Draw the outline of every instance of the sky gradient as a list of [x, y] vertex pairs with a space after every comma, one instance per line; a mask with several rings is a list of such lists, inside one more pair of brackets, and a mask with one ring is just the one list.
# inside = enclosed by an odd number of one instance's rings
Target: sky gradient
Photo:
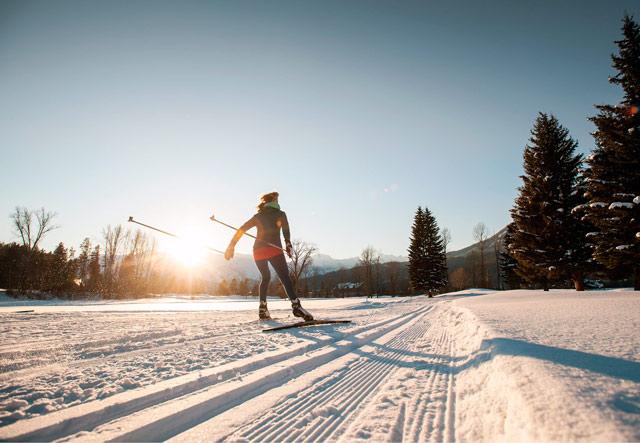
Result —
[[[129, 215], [166, 229], [199, 234], [209, 245], [224, 249], [232, 233], [206, 220], [211, 213], [236, 226], [253, 214], [258, 194], [278, 189], [295, 237], [317, 244], [321, 252], [339, 258], [355, 256], [368, 244], [387, 254], [405, 254], [413, 215], [417, 205], [427, 205], [452, 235], [451, 251], [472, 244], [472, 227], [481, 220], [495, 232], [507, 224], [522, 169], [522, 152], [538, 111], [554, 113], [587, 153], [593, 146], [591, 117], [594, 103], [616, 103], [622, 92], [606, 81], [613, 73], [610, 60], [625, 11], [639, 17], [638, 1], [441, 1], [437, 2], [325, 1], [54, 1], [0, 1], [0, 241], [14, 241], [9, 215], [16, 205], [54, 210], [61, 228], [51, 233], [43, 245], [47, 250], [60, 241], [76, 247], [85, 236], [100, 242], [102, 227], [125, 222]], [[248, 253], [252, 242], [243, 239], [237, 250]]]

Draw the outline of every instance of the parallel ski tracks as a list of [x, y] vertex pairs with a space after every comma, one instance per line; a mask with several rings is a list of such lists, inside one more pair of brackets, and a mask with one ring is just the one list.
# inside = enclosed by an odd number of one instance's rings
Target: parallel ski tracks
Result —
[[[454, 401], [453, 396], [453, 374], [451, 370], [447, 371], [431, 370], [426, 372], [421, 381], [422, 388], [408, 401], [407, 408], [411, 411], [416, 411], [407, 415], [413, 417], [410, 424], [405, 427], [402, 440], [406, 442], [425, 442], [454, 441], [453, 421], [452, 423]], [[446, 331], [442, 331], [438, 339], [434, 341], [430, 351], [434, 354], [450, 355], [451, 343]], [[447, 358], [435, 358], [427, 362], [435, 367], [451, 367], [451, 360]]]
[[[155, 394], [147, 400], [142, 398], [136, 403], [131, 401], [123, 408], [108, 407], [101, 414], [96, 411], [85, 417], [80, 410], [78, 415], [63, 411], [62, 421], [57, 421], [52, 417], [44, 416], [29, 420], [30, 424], [20, 431], [19, 423], [0, 429], [0, 438], [5, 439], [26, 440], [41, 439], [52, 439], [70, 437], [79, 431], [78, 438], [104, 423], [117, 418], [121, 413], [130, 414], [137, 410], [141, 411], [154, 409], [154, 404], [148, 401], [157, 398], [155, 405], [160, 406], [159, 402], [170, 403], [172, 398]], [[321, 397], [328, 400], [339, 400], [357, 405], [383, 382], [385, 377], [394, 367], [394, 363], [402, 357], [401, 352], [408, 343], [421, 333], [421, 329], [409, 328], [391, 342], [400, 346], [397, 351], [385, 352], [381, 355], [370, 359], [365, 358], [356, 366], [350, 369], [344, 380], [331, 390], [331, 381], [327, 385], [328, 392]], [[355, 349], [361, 349], [371, 343], [364, 337], [369, 336], [374, 338], [388, 333], [421, 317], [434, 306], [429, 305], [412, 312], [408, 310], [393, 317], [383, 319], [375, 323], [344, 330], [354, 337], [364, 334]], [[291, 435], [282, 435], [288, 439], [304, 439], [313, 440], [329, 438], [353, 410], [347, 407], [345, 417], [327, 421], [327, 426], [311, 427], [300, 434], [291, 429]], [[316, 340], [312, 341], [303, 352], [309, 352], [333, 346], [345, 337], [343, 333], [335, 337]], [[314, 400], [310, 404], [301, 403], [285, 407], [302, 408], [303, 413], [307, 413], [318, 406], [320, 400]], [[153, 423], [137, 423], [124, 435], [135, 436], [135, 427], [144, 428], [153, 433]], [[263, 424], [261, 428], [250, 432], [258, 432], [258, 440], [263, 440], [262, 434], [266, 437], [273, 428]], [[177, 384], [171, 391], [182, 398], [188, 398], [189, 392]], [[348, 382], [349, 397], [338, 399], [340, 387]], [[164, 439], [177, 434], [169, 431], [159, 430], [155, 433]], [[250, 364], [247, 368], [256, 369], [261, 365]], [[265, 391], [257, 388], [255, 396]], [[310, 336], [300, 335], [304, 338], [314, 338]], [[213, 380], [211, 385], [220, 385]], [[37, 425], [42, 420], [44, 427]], [[207, 413], [203, 412], [206, 416], [202, 419], [208, 419]], [[324, 364], [320, 358], [319, 365]], [[126, 421], [126, 415], [121, 419]], [[297, 415], [302, 412], [293, 412]]]
[[[49, 347], [36, 350], [29, 350], [29, 343], [21, 345], [9, 345], [5, 347], [0, 347], [0, 362], [4, 359], [13, 361], [6, 367], [1, 367], [0, 382], [7, 381], [17, 378], [26, 378], [39, 376], [49, 371], [64, 369], [76, 369], [122, 360], [151, 352], [157, 353], [189, 346], [202, 345], [219, 342], [228, 337], [243, 337], [255, 335], [264, 324], [255, 321], [251, 321], [235, 327], [230, 331], [213, 335], [200, 336], [167, 344], [159, 345], [151, 343], [147, 345], [142, 344], [135, 349], [124, 351], [114, 351], [106, 355], [72, 360], [58, 361], [54, 364], [44, 363], [51, 361], [50, 354], [58, 352], [68, 350], [69, 346], [61, 346]], [[118, 342], [116, 341], [104, 340], [97, 342], [89, 342], [81, 344], [78, 352], [85, 348], [97, 345], [106, 345]], [[375, 311], [364, 317], [364, 324], [373, 321], [376, 315]], [[172, 331], [161, 336], [154, 334], [152, 338], [174, 337], [177, 333]], [[48, 342], [57, 342], [58, 340], [52, 339], [35, 342], [39, 345]], [[246, 326], [257, 325], [255, 330], [246, 331]], [[72, 350], [75, 345], [71, 345]]]
[[[384, 345], [396, 351], [384, 351], [362, 357], [344, 369], [345, 378], [329, 377], [323, 382], [297, 394], [296, 398], [286, 402], [269, 413], [268, 417], [233, 434], [228, 440], [243, 439], [251, 441], [277, 441], [282, 442], [305, 441], [326, 441], [335, 439], [340, 430], [362, 405], [389, 376], [398, 367], [397, 363], [403, 359], [403, 350], [410, 350], [412, 343], [424, 334], [427, 325], [418, 323], [413, 327], [401, 333]], [[309, 420], [309, 425], [301, 428], [300, 423]]]

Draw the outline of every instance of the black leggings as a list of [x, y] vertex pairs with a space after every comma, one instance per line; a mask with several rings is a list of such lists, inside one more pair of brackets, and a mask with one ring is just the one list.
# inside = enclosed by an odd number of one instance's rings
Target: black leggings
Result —
[[267, 293], [271, 277], [271, 275], [268, 264], [270, 263], [276, 272], [284, 288], [286, 293], [290, 300], [294, 300], [297, 299], [289, 273], [287, 264], [283, 254], [279, 254], [271, 258], [262, 260], [255, 260], [256, 265], [261, 275], [261, 280], [259, 288], [259, 294], [260, 302], [266, 302]]

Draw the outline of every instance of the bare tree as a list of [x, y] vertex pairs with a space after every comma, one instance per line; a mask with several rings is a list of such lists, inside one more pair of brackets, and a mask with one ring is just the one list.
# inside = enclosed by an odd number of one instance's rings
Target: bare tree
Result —
[[124, 237], [130, 239], [125, 246], [126, 252], [118, 271], [118, 286], [121, 291], [138, 294], [142, 293], [150, 288], [150, 278], [152, 266], [154, 262], [155, 244], [155, 239], [151, 239], [148, 235], [137, 229], [133, 234], [126, 233]]
[[479, 222], [474, 226], [473, 231], [473, 238], [477, 241], [479, 249], [480, 261], [480, 285], [484, 287], [489, 286], [487, 276], [487, 272], [486, 268], [485, 259], [486, 239], [487, 240], [489, 231], [487, 227], [483, 222]]
[[107, 291], [114, 291], [114, 286], [115, 278], [118, 274], [119, 262], [119, 257], [118, 257], [128, 242], [129, 233], [124, 231], [122, 225], [118, 225], [112, 228], [109, 224], [106, 229], [103, 229], [103, 236], [105, 244], [104, 251], [104, 280]]
[[361, 253], [359, 259], [359, 263], [362, 267], [364, 272], [364, 280], [365, 292], [367, 297], [371, 295], [373, 290], [374, 282], [374, 269], [378, 262], [379, 264], [380, 258], [379, 253], [371, 246], [367, 246]]
[[379, 254], [375, 261], [374, 268], [375, 295], [381, 295], [383, 291], [382, 283], [383, 271], [383, 267]]
[[386, 264], [387, 277], [389, 281], [389, 290], [392, 295], [396, 295], [401, 289], [399, 286], [400, 282], [400, 264], [397, 262], [390, 262]]
[[452, 240], [451, 232], [450, 232], [449, 228], [444, 227], [446, 228], [442, 228], [441, 233], [441, 237], [443, 241], [445, 256], [448, 248], [448, 244], [450, 244]]
[[298, 282], [310, 272], [313, 261], [313, 256], [319, 249], [314, 245], [301, 240], [293, 240], [292, 244], [291, 259], [289, 263], [289, 271], [295, 291], [298, 292]]
[[449, 277], [449, 282], [451, 289], [456, 290], [461, 290], [467, 287], [468, 283], [468, 277], [464, 267], [459, 267], [452, 272]]
[[[14, 212], [10, 216], [16, 231], [16, 235], [20, 236], [23, 245], [30, 250], [36, 249], [39, 243], [47, 233], [59, 227], [53, 224], [53, 220], [57, 214], [49, 211], [45, 211], [44, 207], [37, 210], [28, 209], [24, 207], [16, 207]], [[34, 224], [34, 216], [35, 218], [35, 227]]]

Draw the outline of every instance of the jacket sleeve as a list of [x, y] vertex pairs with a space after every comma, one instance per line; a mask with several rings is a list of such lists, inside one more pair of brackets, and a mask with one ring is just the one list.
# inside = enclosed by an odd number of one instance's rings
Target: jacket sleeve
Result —
[[286, 213], [283, 212], [281, 218], [281, 225], [284, 238], [286, 243], [290, 243], [290, 229]]
[[256, 216], [255, 215], [252, 217], [243, 224], [239, 229], [241, 231], [245, 232], [252, 228], [256, 226], [257, 224]]
[[255, 214], [253, 217], [252, 217], [241, 226], [236, 232], [230, 243], [230, 247], [235, 247], [235, 246], [245, 232], [249, 229], [256, 226], [257, 222]]

